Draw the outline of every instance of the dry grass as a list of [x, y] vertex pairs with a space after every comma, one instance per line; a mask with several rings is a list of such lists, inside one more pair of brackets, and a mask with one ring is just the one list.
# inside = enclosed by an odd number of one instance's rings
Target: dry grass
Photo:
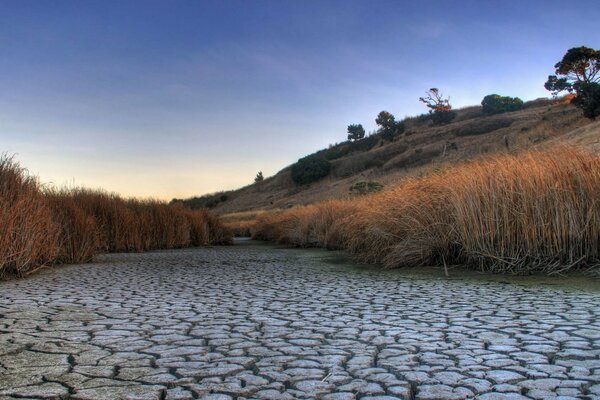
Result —
[[0, 278], [10, 275], [22, 276], [46, 264], [89, 262], [97, 252], [140, 251], [231, 243], [230, 233], [215, 216], [206, 210], [191, 210], [180, 204], [169, 205], [161, 201], [149, 200], [124, 199], [115, 194], [79, 188], [59, 190], [41, 187], [37, 180], [10, 158], [2, 157], [0, 161]]
[[255, 211], [250, 211], [233, 213], [222, 215], [221, 214], [220, 219], [225, 227], [236, 237], [247, 237], [251, 236], [252, 229], [256, 223], [256, 219], [261, 215], [269, 212], [261, 209]]
[[296, 207], [288, 210], [262, 214], [256, 221], [252, 229], [253, 238], [304, 247], [319, 246], [333, 249], [342, 248], [346, 241], [345, 232], [341, 229], [345, 221], [359, 211], [360, 201], [354, 202], [338, 200], [328, 200], [312, 205]]
[[[348, 151], [344, 150], [349, 144], [342, 144], [316, 153], [324, 153], [340, 150], [344, 155], [331, 160], [332, 168], [330, 176], [306, 186], [295, 186], [288, 167], [258, 184], [254, 184], [227, 193], [228, 199], [217, 204], [214, 209], [220, 215], [260, 209], [285, 209], [291, 206], [306, 205], [329, 199], [346, 199], [351, 185], [359, 181], [375, 180], [387, 186], [395, 185], [408, 176], [418, 177], [423, 170], [465, 162], [484, 155], [536, 149], [567, 137], [580, 138], [580, 135], [570, 135], [573, 130], [587, 127], [593, 122], [583, 117], [579, 109], [560, 100], [540, 99], [526, 104], [523, 110], [492, 116], [482, 114], [480, 105], [457, 110], [457, 118], [449, 124], [441, 126], [432, 126], [430, 120], [417, 117], [407, 122], [407, 132], [393, 141], [379, 141], [374, 146]], [[592, 143], [597, 143], [600, 135], [597, 131], [588, 135]]]
[[52, 210], [52, 214], [59, 227], [59, 235], [58, 244], [59, 252], [54, 260], [57, 263], [83, 263], [91, 261], [93, 257], [97, 252], [100, 247], [100, 236], [95, 217], [85, 212], [78, 202], [76, 198], [66, 191], [48, 190], [46, 198]]
[[495, 272], [524, 273], [535, 271], [559, 273], [576, 268], [598, 268], [600, 256], [600, 158], [594, 154], [571, 148], [555, 147], [548, 150], [525, 152], [514, 155], [503, 154], [460, 165], [419, 178], [409, 178], [389, 190], [357, 200], [329, 201], [264, 215], [258, 218], [252, 234], [256, 238], [303, 246], [318, 246], [347, 249], [363, 261], [383, 264], [388, 267], [458, 264], [466, 264], [476, 268]]
[[59, 226], [52, 217], [52, 213], [41, 190], [40, 184], [15, 162], [11, 158], [4, 157], [0, 158], [0, 277], [9, 274], [23, 274], [32, 268], [53, 260], [59, 252], [58, 242], [59, 232]]

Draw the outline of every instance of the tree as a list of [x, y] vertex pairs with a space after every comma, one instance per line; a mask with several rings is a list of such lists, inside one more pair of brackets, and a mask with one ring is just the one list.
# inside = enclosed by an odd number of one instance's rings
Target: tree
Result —
[[578, 86], [578, 95], [572, 100], [572, 104], [582, 109], [584, 116], [588, 118], [593, 119], [600, 115], [600, 83], [583, 83]]
[[520, 110], [523, 106], [523, 102], [519, 97], [501, 96], [496, 94], [492, 94], [484, 97], [481, 103], [483, 113], [490, 115], [495, 114]]
[[555, 71], [556, 75], [550, 75], [544, 86], [548, 90], [555, 96], [562, 92], [575, 93], [576, 97], [571, 101], [574, 105], [582, 109], [585, 116], [592, 119], [600, 115], [600, 50], [597, 50], [583, 46], [579, 47], [571, 48], [555, 66]]
[[381, 111], [375, 120], [376, 124], [380, 127], [377, 133], [381, 135], [384, 139], [391, 139], [397, 134], [401, 134], [404, 130], [404, 124], [401, 122], [396, 122], [395, 117], [390, 113], [386, 111]]
[[254, 182], [256, 183], [260, 182], [264, 180], [264, 177], [262, 171], [259, 171], [256, 175], [255, 179], [254, 177]]
[[444, 99], [438, 88], [430, 88], [425, 97], [420, 97], [419, 100], [429, 108], [429, 113], [435, 125], [447, 123], [453, 120], [456, 115], [454, 111], [452, 111], [452, 107], [449, 102], [450, 98]]
[[352, 124], [347, 127], [348, 134], [348, 140], [350, 140], [354, 141], [362, 139], [365, 135], [365, 131], [362, 125], [360, 124]]

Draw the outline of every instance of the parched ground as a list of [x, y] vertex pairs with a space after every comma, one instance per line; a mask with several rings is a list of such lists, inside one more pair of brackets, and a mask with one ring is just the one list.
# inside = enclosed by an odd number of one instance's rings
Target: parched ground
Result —
[[253, 245], [239, 245], [231, 247], [103, 256], [98, 263], [49, 269], [25, 280], [0, 282], [0, 398], [147, 399], [297, 399], [462, 399], [466, 398], [497, 399], [600, 398], [600, 295], [594, 292], [572, 291], [485, 281], [433, 279], [330, 263], [314, 252]]

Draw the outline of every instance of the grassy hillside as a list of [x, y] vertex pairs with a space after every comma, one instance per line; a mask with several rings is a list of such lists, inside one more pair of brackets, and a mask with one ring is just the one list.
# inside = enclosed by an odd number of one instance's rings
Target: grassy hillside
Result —
[[394, 187], [372, 195], [350, 200], [330, 200], [284, 210], [261, 213], [249, 228], [255, 238], [304, 247], [315, 246], [347, 250], [364, 262], [382, 264], [388, 267], [446, 266], [460, 264], [481, 270], [506, 273], [524, 273], [539, 272], [558, 274], [573, 270], [598, 273], [600, 264], [600, 210], [597, 206], [600, 201], [600, 156], [590, 151], [558, 145], [539, 151], [526, 151], [515, 154], [497, 154], [478, 161], [463, 163], [417, 178], [407, 178]]
[[600, 126], [582, 116], [580, 111], [566, 101], [537, 100], [526, 103], [523, 110], [489, 116], [483, 114], [480, 105], [457, 110], [457, 118], [447, 125], [435, 126], [426, 118], [421, 117], [409, 118], [404, 121], [406, 126], [405, 132], [392, 140], [384, 140], [379, 137], [368, 137], [356, 143], [344, 142], [314, 154], [330, 160], [331, 170], [327, 177], [307, 185], [296, 185], [291, 177], [290, 167], [286, 167], [274, 176], [235, 191], [206, 196], [187, 201], [189, 205], [208, 206], [221, 215], [246, 211], [278, 209], [307, 204], [328, 199], [344, 199], [352, 196], [350, 189], [357, 182], [374, 181], [388, 187], [408, 176], [419, 176], [430, 171], [442, 169], [458, 162], [471, 160], [486, 154], [513, 152], [520, 150], [543, 147], [558, 140], [567, 139], [586, 145], [594, 144], [600, 135]]

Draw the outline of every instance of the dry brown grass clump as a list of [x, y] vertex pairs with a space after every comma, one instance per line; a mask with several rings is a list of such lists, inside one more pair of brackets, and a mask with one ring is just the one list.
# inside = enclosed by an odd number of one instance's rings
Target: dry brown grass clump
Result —
[[256, 220], [240, 220], [236, 221], [224, 222], [224, 226], [231, 232], [234, 237], [250, 237], [253, 229], [256, 223]]
[[191, 210], [180, 204], [169, 205], [163, 202], [154, 200], [126, 200], [114, 194], [80, 188], [59, 190], [41, 187], [37, 181], [9, 157], [0, 157], [0, 278], [10, 275], [22, 276], [41, 266], [51, 264], [89, 262], [98, 252], [139, 251], [231, 243], [231, 235], [218, 218], [207, 210]]
[[297, 207], [288, 210], [262, 214], [258, 218], [252, 230], [252, 235], [255, 239], [274, 241], [284, 244], [290, 244], [303, 247], [320, 246], [332, 249], [342, 248], [345, 241], [344, 231], [342, 229], [344, 222], [358, 210], [357, 203], [338, 200], [329, 200], [312, 205]]
[[94, 255], [96, 255], [100, 247], [100, 234], [96, 220], [93, 216], [85, 212], [78, 202], [77, 198], [67, 191], [63, 190], [48, 190], [46, 194], [46, 198], [51, 208], [53, 217], [59, 228], [59, 233], [58, 244], [59, 252], [53, 261], [57, 263], [83, 263], [91, 261]]
[[191, 233], [191, 242], [193, 246], [197, 246], [209, 244], [233, 244], [232, 233], [223, 223], [218, 217], [207, 209], [193, 210], [188, 209], [181, 206], [190, 223]]
[[59, 227], [55, 221], [37, 180], [30, 175], [9, 157], [4, 156], [0, 157], [0, 277], [10, 274], [23, 275], [31, 269], [50, 261], [54, 259], [59, 251], [58, 245]]
[[253, 237], [304, 246], [314, 245], [347, 249], [363, 261], [383, 264], [389, 267], [456, 264], [462, 263], [482, 269], [498, 272], [521, 273], [535, 271], [559, 273], [573, 268], [598, 267], [600, 258], [600, 158], [594, 154], [570, 148], [556, 147], [550, 150], [526, 152], [515, 155], [503, 154], [464, 164], [420, 178], [407, 179], [394, 188], [359, 200], [329, 201], [262, 216], [257, 221]]
[[250, 237], [253, 229], [256, 223], [256, 219], [260, 216], [273, 211], [259, 210], [252, 211], [245, 211], [220, 215], [219, 218], [223, 224], [231, 233], [234, 237]]
[[530, 270], [542, 270], [550, 272], [562, 272], [571, 268], [597, 264], [600, 259], [600, 159], [597, 155], [579, 150], [558, 147], [546, 152], [530, 152], [515, 156], [496, 157], [461, 168], [453, 179], [452, 202], [454, 221], [454, 240], [459, 243], [468, 262], [483, 268], [504, 272], [526, 272]]

